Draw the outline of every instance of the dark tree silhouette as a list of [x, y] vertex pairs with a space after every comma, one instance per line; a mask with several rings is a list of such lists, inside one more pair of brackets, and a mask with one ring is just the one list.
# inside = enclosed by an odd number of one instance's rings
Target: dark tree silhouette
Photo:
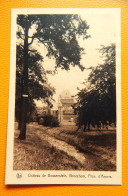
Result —
[[102, 57], [105, 57], [104, 62], [103, 64], [96, 66], [98, 67], [93, 68], [85, 84], [89, 83], [87, 87], [79, 91], [77, 99], [77, 103], [78, 107], [76, 108], [78, 115], [77, 121], [78, 127], [84, 126], [84, 130], [86, 129], [90, 130], [90, 125], [95, 126], [96, 124], [99, 128], [101, 125], [105, 125], [113, 123], [117, 124], [116, 123], [116, 74], [115, 70], [116, 66], [115, 55], [115, 44], [111, 44], [111, 45], [106, 47], [104, 46], [99, 50], [102, 54]]
[[[77, 15], [72, 15], [68, 14], [70, 15], [18, 15], [17, 20], [18, 29], [17, 33], [17, 37], [23, 40], [24, 44], [24, 53], [23, 58], [24, 62], [23, 71], [23, 77], [22, 100], [21, 123], [19, 139], [25, 139], [26, 137], [26, 117], [27, 113], [28, 85], [28, 52], [32, 43], [36, 40], [36, 42], [37, 42], [44, 45], [47, 49], [47, 55], [49, 58], [54, 57], [56, 61], [56, 68], [60, 67], [63, 69], [68, 70], [70, 69], [70, 65], [74, 66], [78, 66], [82, 71], [84, 68], [80, 63], [81, 57], [81, 53], [83, 50], [79, 45], [77, 39], [78, 36], [83, 36], [84, 39], [88, 39], [87, 30], [90, 27]], [[35, 30], [31, 36], [30, 32], [31, 28], [35, 26]]]
[[[47, 75], [46, 77], [47, 73], [44, 69], [42, 65], [43, 63], [43, 59], [41, 55], [35, 50], [34, 53], [30, 50], [28, 53], [28, 96], [29, 94], [28, 100], [28, 104], [27, 121], [28, 123], [31, 117], [32, 111], [35, 111], [36, 113], [36, 106], [34, 102], [34, 100], [40, 100], [44, 103], [48, 104], [50, 108], [51, 106], [52, 108], [52, 97], [55, 91], [53, 87], [52, 88], [50, 84], [48, 84]], [[19, 128], [20, 130], [21, 122], [22, 97], [23, 79], [23, 69], [24, 65], [23, 56], [23, 47], [20, 43], [18, 46], [17, 44], [16, 63], [16, 95], [15, 108], [15, 112], [16, 120], [18, 120], [19, 124]]]

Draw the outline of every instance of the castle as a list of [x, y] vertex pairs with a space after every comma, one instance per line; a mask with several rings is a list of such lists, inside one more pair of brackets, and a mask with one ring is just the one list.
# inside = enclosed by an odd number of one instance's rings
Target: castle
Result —
[[59, 94], [58, 101], [58, 118], [60, 122], [63, 120], [73, 120], [74, 118], [74, 111], [73, 107], [72, 107], [74, 103], [74, 100], [73, 95], [72, 97], [69, 91], [70, 90], [64, 90], [60, 96]]
[[72, 96], [71, 95], [69, 90], [64, 90], [58, 97], [58, 105], [56, 109], [52, 109], [47, 106], [46, 106], [39, 108], [38, 109], [38, 113], [43, 116], [43, 115], [47, 115], [50, 114], [56, 117], [56, 119], [57, 117], [60, 123], [61, 123], [65, 121], [66, 123], [66, 121], [71, 122], [73, 122], [76, 117], [76, 115], [74, 115], [74, 110], [72, 106], [73, 106], [74, 102], [74, 97]]

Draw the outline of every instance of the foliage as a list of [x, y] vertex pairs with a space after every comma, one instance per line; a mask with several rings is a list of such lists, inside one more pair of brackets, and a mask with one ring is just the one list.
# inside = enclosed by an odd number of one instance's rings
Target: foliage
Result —
[[51, 58], [53, 56], [56, 60], [56, 66], [66, 70], [70, 69], [69, 66], [70, 64], [74, 66], [79, 66], [82, 70], [84, 69], [80, 62], [81, 56], [80, 58], [81, 53], [83, 50], [79, 45], [78, 43], [77, 36], [83, 36], [84, 39], [86, 39], [90, 36], [87, 35], [87, 30], [89, 27], [86, 22], [81, 19], [80, 17], [81, 16], [68, 14], [69, 15], [18, 15], [17, 20], [18, 27], [17, 37], [24, 40], [25, 38], [25, 33], [24, 33], [26, 28], [29, 30], [34, 26], [36, 29], [32, 36], [28, 35], [28, 39], [31, 41], [27, 44], [30, 45], [34, 42], [35, 39], [38, 43], [41, 43], [46, 47], [47, 51], [47, 56]]
[[50, 114], [49, 114], [42, 116], [39, 120], [39, 124], [41, 124], [45, 126], [56, 127], [60, 126], [59, 125], [59, 123], [58, 118]]
[[104, 57], [104, 61], [103, 64], [97, 66], [97, 67], [93, 68], [88, 78], [88, 80], [85, 84], [89, 83], [87, 87], [79, 91], [78, 95], [77, 96], [77, 103], [78, 107], [76, 108], [78, 115], [77, 121], [77, 125], [80, 127], [84, 125], [84, 129], [88, 128], [89, 129], [90, 129], [90, 125], [94, 126], [96, 125], [100, 128], [102, 123], [103, 127], [105, 125], [113, 123], [116, 123], [116, 83], [115, 70], [116, 66], [115, 57], [115, 44], [111, 44], [111, 45], [106, 47], [104, 46], [99, 50], [102, 54], [102, 57]]
[[[28, 77], [29, 61], [29, 51], [33, 52], [35, 55], [35, 51], [31, 51], [32, 44], [38, 44], [39, 47], [41, 43], [47, 50], [47, 55], [49, 58], [53, 57], [56, 61], [56, 68], [59, 67], [66, 70], [70, 70], [70, 65], [77, 66], [82, 70], [84, 69], [80, 62], [83, 49], [79, 46], [77, 37], [81, 36], [85, 39], [88, 39], [87, 30], [90, 27], [77, 15], [70, 15], [72, 14], [64, 15], [43, 15], [17, 15], [17, 38], [23, 41], [23, 66], [22, 89], [23, 95], [28, 95], [29, 83]], [[21, 114], [21, 125], [19, 139], [26, 139], [26, 125], [27, 111], [28, 101], [24, 96], [21, 100], [21, 105], [22, 109]], [[40, 92], [44, 93], [44, 90], [38, 92], [37, 97]], [[32, 90], [35, 90], [36, 85]], [[34, 75], [34, 79], [37, 77]], [[37, 86], [39, 87], [40, 82]]]
[[[29, 52], [28, 59], [28, 95], [29, 97], [27, 101], [28, 108], [27, 117], [27, 121], [28, 123], [31, 119], [32, 121], [32, 114], [35, 113], [36, 113], [36, 106], [34, 102], [34, 100], [42, 100], [42, 102], [48, 104], [51, 108], [52, 106], [52, 97], [55, 91], [53, 87], [50, 86], [50, 84], [48, 84], [46, 73], [42, 65], [43, 61], [43, 59], [41, 55], [36, 51], [33, 54], [30, 50]], [[24, 65], [23, 56], [23, 46], [21, 45], [17, 45], [16, 71], [16, 93], [15, 112], [16, 120], [18, 120], [19, 121], [21, 110], [22, 97], [23, 73], [23, 63]]]

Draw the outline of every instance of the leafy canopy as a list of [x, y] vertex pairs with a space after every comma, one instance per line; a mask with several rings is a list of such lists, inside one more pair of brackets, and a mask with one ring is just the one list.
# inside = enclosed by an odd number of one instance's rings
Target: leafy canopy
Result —
[[[45, 80], [36, 83], [35, 79], [39, 79], [39, 73], [35, 72], [34, 77], [28, 78], [28, 72], [32, 64], [34, 65], [34, 62], [38, 63], [38, 59], [30, 63], [28, 59], [36, 59], [28, 56], [30, 55], [29, 51], [33, 52], [39, 58], [35, 51], [32, 51], [32, 48], [34, 48], [34, 44], [42, 44], [47, 50], [47, 55], [49, 58], [54, 57], [56, 62], [56, 68], [61, 67], [62, 69], [69, 70], [71, 65], [74, 66], [78, 66], [82, 71], [84, 68], [80, 62], [83, 49], [79, 45], [78, 41], [78, 37], [81, 36], [85, 39], [88, 39], [87, 30], [90, 27], [77, 15], [68, 15], [18, 15], [17, 18], [17, 38], [23, 40], [23, 62], [24, 60], [23, 67], [23, 75], [22, 79], [23, 83], [21, 85], [21, 93], [23, 89], [23, 95], [27, 95], [29, 90], [31, 89], [31, 94], [36, 96], [36, 93], [32, 92], [36, 89], [37, 94], [37, 98], [48, 92], [47, 97], [51, 95], [48, 93], [52, 91], [46, 91], [46, 89], [42, 91], [40, 89], [41, 82], [45, 83]], [[18, 139], [26, 139], [26, 128], [27, 100], [24, 96], [21, 100], [21, 106], [22, 110], [21, 115], [21, 131]], [[29, 85], [29, 84], [32, 79], [35, 86], [32, 90]]]
[[[21, 39], [25, 40], [25, 33], [26, 27], [28, 30], [28, 37], [29, 45], [30, 45], [35, 41], [39, 43], [42, 43], [47, 49], [47, 56], [51, 58], [53, 56], [56, 60], [56, 67], [60, 67], [63, 69], [70, 70], [69, 65], [76, 66], [78, 66], [82, 71], [84, 68], [80, 62], [81, 58], [81, 54], [83, 50], [79, 45], [77, 37], [83, 36], [83, 39], [87, 39], [89, 36], [87, 35], [87, 31], [89, 27], [86, 22], [81, 19], [80, 17], [81, 16], [68, 14], [69, 15], [18, 15], [17, 20], [18, 27], [17, 37]], [[35, 29], [32, 34], [32, 32], [33, 27]]]
[[[51, 108], [52, 107], [53, 95], [55, 93], [55, 89], [48, 83], [47, 74], [42, 65], [43, 63], [43, 59], [41, 55], [36, 51], [33, 53], [30, 51], [29, 50], [28, 57], [28, 96], [28, 109], [29, 113], [33, 110], [35, 110], [35, 105], [34, 100], [40, 100], [44, 103], [48, 104]], [[16, 63], [16, 117], [18, 120], [20, 111], [21, 113], [20, 109], [22, 101], [23, 81], [23, 68], [24, 64], [23, 55], [23, 49], [24, 49], [22, 45], [17, 45], [17, 51], [16, 56], [17, 54]]]
[[115, 53], [116, 55], [115, 48], [115, 44], [112, 44], [108, 46], [101, 46], [103, 47], [99, 50], [102, 54], [102, 58], [103, 56], [104, 60], [103, 64], [99, 65], [96, 67], [92, 68], [92, 70], [85, 84], [89, 83], [88, 84], [88, 85], [85, 89], [80, 90], [77, 96], [77, 103], [78, 107], [76, 109], [78, 113], [78, 116], [77, 123], [79, 127], [83, 125], [84, 125], [86, 129], [87, 125], [89, 129], [90, 125], [94, 126], [96, 125], [100, 127], [102, 125], [100, 124], [105, 124], [116, 123], [116, 74], [115, 70], [116, 68], [116, 64]]

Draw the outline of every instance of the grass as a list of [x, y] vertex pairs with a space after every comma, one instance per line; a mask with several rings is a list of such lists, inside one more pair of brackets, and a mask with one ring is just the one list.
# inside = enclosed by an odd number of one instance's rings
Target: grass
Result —
[[[76, 126], [65, 126], [54, 128], [46, 128], [40, 125], [38, 126], [32, 125], [34, 126], [28, 126], [27, 131], [27, 138], [24, 142], [17, 139], [19, 132], [16, 128], [15, 134], [14, 145], [14, 164], [13, 166], [14, 170], [75, 170], [98, 171], [116, 171], [116, 131], [97, 131], [83, 132], [82, 130], [76, 131]], [[84, 154], [87, 161], [83, 165], [74, 158], [67, 155], [67, 153], [61, 151], [52, 146], [45, 140], [41, 140], [40, 136], [42, 132], [46, 134], [54, 137], [57, 139], [64, 141], [73, 146], [80, 152]], [[37, 133], [38, 130], [38, 135]]]
[[[19, 134], [19, 130], [15, 130], [14, 149], [13, 169], [16, 170], [76, 170], [74, 169], [82, 170], [84, 169], [80, 163], [78, 162], [73, 158], [69, 156], [65, 153], [63, 151], [63, 153], [52, 146], [50, 146], [48, 142], [44, 140], [42, 141], [38, 135], [37, 136], [36, 131], [34, 127], [29, 127], [27, 130], [27, 139], [23, 141], [24, 140], [21, 140], [17, 139]], [[44, 130], [45, 130], [44, 126], [43, 129]], [[43, 127], [41, 126], [40, 126], [41, 128]]]
[[93, 169], [93, 170], [98, 171], [115, 171], [116, 169], [116, 131], [114, 130], [110, 130], [96, 131], [96, 130], [84, 132], [82, 130], [76, 131], [76, 128], [74, 127], [68, 126], [70, 127], [60, 127], [58, 131], [54, 133], [55, 132], [51, 130], [47, 132], [53, 135], [58, 139], [65, 141], [69, 144], [74, 146], [81, 152], [85, 154], [88, 158], [92, 159]]

